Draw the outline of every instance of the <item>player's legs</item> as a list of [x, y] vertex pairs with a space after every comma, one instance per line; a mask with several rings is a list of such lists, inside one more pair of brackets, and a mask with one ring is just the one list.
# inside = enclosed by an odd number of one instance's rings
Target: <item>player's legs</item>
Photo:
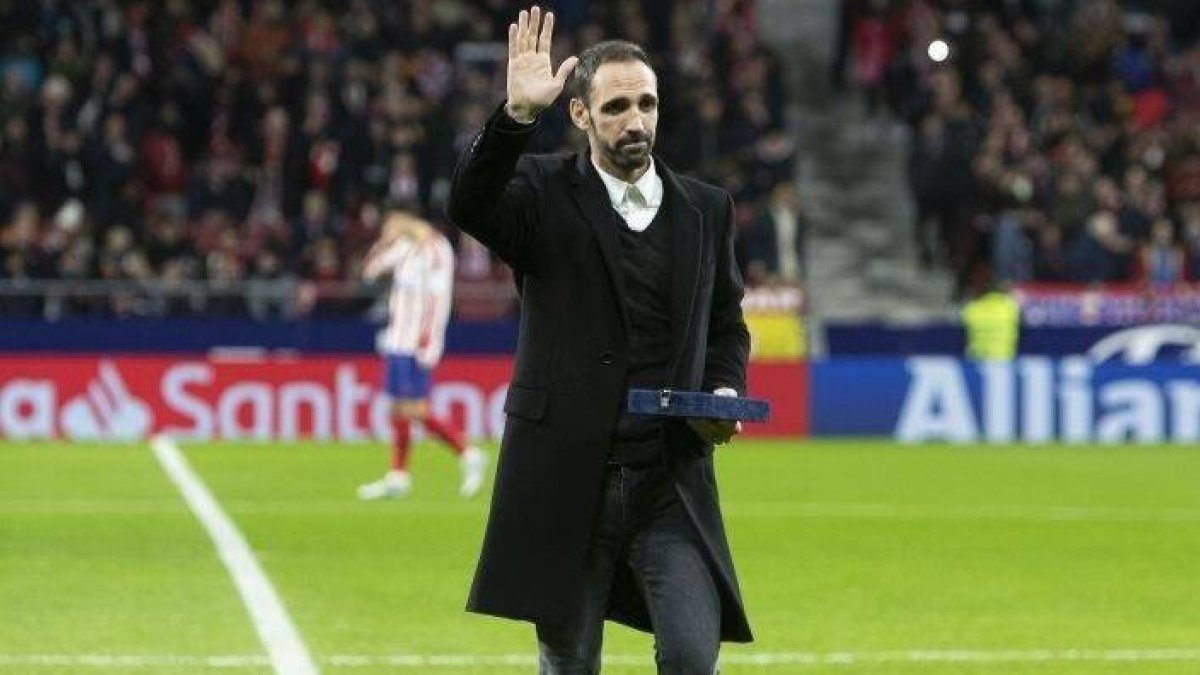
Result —
[[384, 367], [383, 389], [391, 399], [392, 442], [390, 468], [382, 479], [360, 486], [358, 493], [360, 498], [368, 500], [406, 496], [411, 490], [411, 479], [408, 468], [411, 445], [411, 424], [414, 419], [419, 419], [426, 404], [427, 389], [419, 376], [419, 367], [411, 356], [399, 355], [386, 355]]
[[456, 428], [451, 424], [432, 415], [428, 401], [428, 397], [432, 388], [432, 380], [430, 370], [416, 363], [412, 377], [411, 390], [413, 394], [420, 394], [407, 402], [409, 419], [421, 421], [425, 428], [444, 443], [454, 455], [461, 457], [468, 447], [465, 441], [462, 431]]
[[584, 575], [584, 597], [574, 614], [559, 624], [538, 624], [536, 632], [539, 644], [539, 675], [597, 675], [600, 671], [604, 620], [612, 581], [624, 542], [624, 528], [623, 477], [620, 470], [612, 470], [607, 475], [601, 508], [586, 557]]
[[393, 455], [392, 468], [407, 473], [412, 441], [412, 427], [414, 423], [422, 420], [428, 403], [423, 399], [398, 398], [393, 400], [390, 407], [393, 432]]
[[431, 414], [428, 400], [432, 385], [430, 371], [421, 365], [411, 355], [387, 355], [385, 365], [384, 389], [392, 401], [391, 408], [393, 435], [391, 469], [383, 479], [361, 487], [358, 494], [365, 499], [402, 496], [411, 491], [411, 479], [408, 468], [411, 445], [411, 429], [413, 423], [420, 422], [433, 434], [445, 442], [459, 459], [462, 476], [460, 494], [464, 497], [471, 497], [479, 491], [484, 483], [487, 458], [482, 451], [466, 443], [461, 431]]
[[420, 419], [419, 407], [425, 402], [406, 399], [394, 399], [391, 404], [391, 422], [393, 431], [392, 460], [391, 468], [396, 471], [407, 472], [411, 447], [411, 431], [412, 421]]
[[426, 403], [421, 420], [426, 429], [441, 439], [459, 459], [460, 469], [462, 476], [460, 487], [460, 495], [465, 498], [473, 497], [482, 488], [485, 478], [485, 471], [487, 464], [487, 455], [480, 449], [466, 443], [463, 432], [447, 421], [435, 417], [430, 413]]
[[406, 414], [410, 420], [419, 420], [428, 431], [442, 441], [459, 460], [462, 477], [459, 494], [465, 498], [473, 497], [484, 485], [487, 456], [479, 449], [466, 443], [464, 432], [447, 421], [433, 415], [427, 400], [432, 387], [432, 378], [429, 370], [417, 364], [412, 377], [412, 391], [421, 395], [419, 400], [415, 398], [407, 401]]
[[647, 517], [630, 542], [628, 561], [647, 604], [655, 634], [655, 656], [659, 675], [713, 675], [716, 671], [720, 644], [721, 600], [713, 573], [706, 559], [702, 543], [679, 498], [668, 472], [662, 468], [639, 470], [633, 490], [639, 503], [639, 511]]

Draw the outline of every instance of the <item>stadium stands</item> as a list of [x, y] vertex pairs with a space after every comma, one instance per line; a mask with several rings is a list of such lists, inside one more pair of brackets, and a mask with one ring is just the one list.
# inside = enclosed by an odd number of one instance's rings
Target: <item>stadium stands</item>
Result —
[[[300, 315], [330, 311], [361, 313], [370, 302], [354, 279], [384, 207], [398, 204], [439, 220], [450, 170], [460, 151], [502, 94], [505, 25], [512, 17], [511, 3], [495, 0], [284, 2], [277, 0], [182, 2], [98, 0], [91, 2], [3, 3], [0, 19], [0, 312], [16, 315]], [[551, 1], [565, 30], [564, 53], [608, 35], [647, 43], [660, 67], [665, 106], [658, 148], [675, 167], [720, 182], [736, 194], [746, 243], [742, 263], [754, 279], [799, 278], [800, 219], [792, 190], [792, 144], [782, 130], [784, 99], [780, 61], [757, 41], [753, 2], [712, 3], [693, 1], [599, 2]], [[505, 272], [471, 241], [458, 243], [463, 311], [474, 318], [503, 314], [514, 299]], [[538, 150], [568, 148], [574, 141], [561, 110], [545, 120]], [[776, 241], [792, 242], [781, 255]]]
[[[960, 295], [990, 276], [1006, 282], [1148, 282], [1161, 285], [1200, 278], [1200, 48], [1195, 23], [1170, 22], [1165, 14], [1141, 11], [1111, 0], [1070, 3], [985, 3], [960, 0], [883, 2], [843, 2], [848, 26], [836, 79], [850, 79], [867, 94], [868, 104], [889, 110], [912, 126], [910, 181], [917, 208], [915, 233], [922, 263], [954, 269]], [[948, 55], [931, 46], [939, 38], [949, 44]], [[1167, 10], [1172, 3], [1138, 3]]]

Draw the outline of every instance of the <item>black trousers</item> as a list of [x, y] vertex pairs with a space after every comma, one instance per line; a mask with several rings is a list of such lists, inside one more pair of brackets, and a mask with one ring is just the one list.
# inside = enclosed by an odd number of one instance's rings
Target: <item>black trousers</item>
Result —
[[641, 468], [610, 466], [607, 473], [602, 505], [586, 564], [586, 596], [578, 614], [560, 625], [537, 625], [541, 675], [595, 675], [599, 673], [604, 620], [611, 584], [618, 566], [627, 564], [647, 604], [655, 634], [655, 658], [659, 675], [715, 675], [720, 642], [721, 608], [718, 590], [697, 533], [685, 512], [668, 471], [660, 465]]

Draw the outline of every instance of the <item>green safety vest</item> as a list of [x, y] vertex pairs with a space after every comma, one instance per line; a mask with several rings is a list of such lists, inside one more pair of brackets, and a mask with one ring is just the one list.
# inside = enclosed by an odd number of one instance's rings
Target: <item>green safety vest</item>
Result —
[[1008, 294], [994, 291], [985, 294], [969, 302], [962, 311], [962, 318], [967, 334], [967, 353], [970, 358], [978, 360], [1012, 360], [1017, 352], [1020, 324], [1020, 307], [1016, 300]]

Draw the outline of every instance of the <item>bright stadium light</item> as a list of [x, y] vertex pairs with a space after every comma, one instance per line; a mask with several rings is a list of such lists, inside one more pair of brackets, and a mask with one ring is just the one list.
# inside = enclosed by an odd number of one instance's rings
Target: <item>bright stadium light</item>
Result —
[[936, 39], [929, 44], [927, 51], [929, 58], [933, 61], [939, 63], [943, 62], [949, 57], [950, 49], [948, 43], [940, 39]]

